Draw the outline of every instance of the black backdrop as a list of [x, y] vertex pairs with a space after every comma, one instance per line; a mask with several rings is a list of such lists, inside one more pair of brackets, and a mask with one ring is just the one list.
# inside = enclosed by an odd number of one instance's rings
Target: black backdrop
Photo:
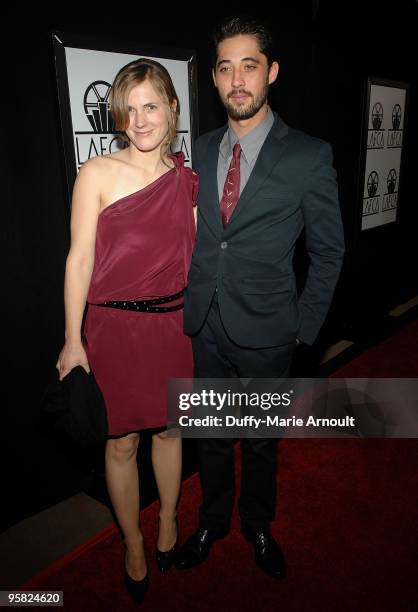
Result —
[[[81, 462], [70, 460], [59, 443], [37, 432], [39, 396], [63, 342], [64, 323], [63, 300], [63, 273], [69, 242], [69, 226], [56, 89], [50, 31], [55, 30], [138, 41], [146, 43], [192, 48], [197, 50], [200, 133], [216, 127], [225, 120], [210, 76], [209, 35], [214, 23], [224, 14], [211, 10], [209, 14], [175, 13], [163, 16], [156, 6], [151, 12], [139, 4], [135, 18], [135, 5], [129, 5], [129, 15], [100, 16], [74, 12], [71, 6], [45, 19], [26, 13], [25, 22], [9, 14], [0, 27], [2, 47], [2, 95], [0, 99], [2, 120], [1, 181], [4, 258], [3, 289], [3, 346], [7, 360], [2, 417], [5, 459], [3, 478], [11, 505], [5, 504], [7, 525], [80, 489]], [[340, 338], [360, 338], [379, 323], [379, 318], [394, 306], [417, 294], [418, 217], [415, 193], [417, 150], [417, 4], [412, 1], [396, 2], [386, 9], [380, 3], [370, 2], [340, 6], [340, 2], [300, 1], [274, 3], [274, 12], [258, 14], [268, 20], [279, 44], [281, 71], [271, 94], [271, 105], [290, 125], [327, 140], [333, 145], [339, 182], [347, 250], [346, 261], [332, 309], [319, 340], [320, 347]], [[364, 89], [367, 75], [409, 82], [411, 86], [405, 164], [402, 170], [402, 187], [399, 223], [359, 234], [357, 183]]]

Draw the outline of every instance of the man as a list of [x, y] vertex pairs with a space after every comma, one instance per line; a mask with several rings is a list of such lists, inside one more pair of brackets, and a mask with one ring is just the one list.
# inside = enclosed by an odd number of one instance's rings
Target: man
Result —
[[[272, 37], [264, 25], [251, 18], [234, 18], [223, 23], [214, 37], [216, 57], [213, 69], [214, 82], [228, 115], [227, 126], [204, 135], [197, 140], [193, 154], [200, 181], [196, 243], [191, 266], [185, 300], [185, 332], [192, 337], [197, 377], [283, 377], [287, 375], [295, 345], [300, 342], [312, 345], [328, 310], [340, 270], [344, 251], [343, 235], [331, 149], [325, 142], [290, 128], [268, 107], [267, 98], [269, 86], [276, 80], [280, 65], [271, 56]], [[279, 545], [271, 535], [269, 527], [275, 515], [276, 495], [276, 439], [247, 438], [242, 440], [242, 476], [239, 509], [242, 534], [254, 544], [256, 562], [263, 571], [276, 578], [285, 577], [286, 563]], [[229, 529], [234, 497], [233, 439], [199, 439], [198, 448], [203, 498], [199, 513], [199, 527], [177, 554], [177, 567], [187, 569], [205, 560], [214, 541], [225, 536]], [[295, 244], [304, 227], [310, 265], [304, 290], [298, 298], [292, 261]]]

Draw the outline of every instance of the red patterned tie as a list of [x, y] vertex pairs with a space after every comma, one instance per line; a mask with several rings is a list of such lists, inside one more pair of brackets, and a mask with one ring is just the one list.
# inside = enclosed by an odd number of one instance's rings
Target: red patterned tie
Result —
[[224, 186], [223, 193], [220, 203], [220, 209], [224, 228], [229, 221], [232, 215], [239, 198], [240, 190], [240, 160], [241, 148], [239, 142], [233, 146], [233, 155], [226, 178]]

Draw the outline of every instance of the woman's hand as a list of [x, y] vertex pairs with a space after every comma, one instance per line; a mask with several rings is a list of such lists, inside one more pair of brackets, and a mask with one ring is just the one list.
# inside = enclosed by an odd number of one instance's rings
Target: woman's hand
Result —
[[56, 366], [59, 372], [59, 380], [61, 380], [75, 367], [79, 365], [82, 366], [88, 374], [90, 370], [86, 353], [81, 341], [79, 342], [66, 342], [62, 350], [61, 351], [57, 361]]

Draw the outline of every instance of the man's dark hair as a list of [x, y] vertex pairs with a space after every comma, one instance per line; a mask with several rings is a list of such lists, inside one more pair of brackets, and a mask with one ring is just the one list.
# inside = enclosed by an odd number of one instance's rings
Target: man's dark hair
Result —
[[223, 40], [239, 35], [253, 35], [257, 40], [260, 52], [266, 56], [269, 68], [275, 59], [274, 57], [273, 40], [272, 35], [268, 27], [264, 21], [258, 18], [250, 16], [238, 16], [236, 17], [229, 17], [223, 20], [216, 28], [213, 33], [212, 39], [213, 43], [212, 54], [212, 64], [215, 69], [216, 65], [218, 46]]

